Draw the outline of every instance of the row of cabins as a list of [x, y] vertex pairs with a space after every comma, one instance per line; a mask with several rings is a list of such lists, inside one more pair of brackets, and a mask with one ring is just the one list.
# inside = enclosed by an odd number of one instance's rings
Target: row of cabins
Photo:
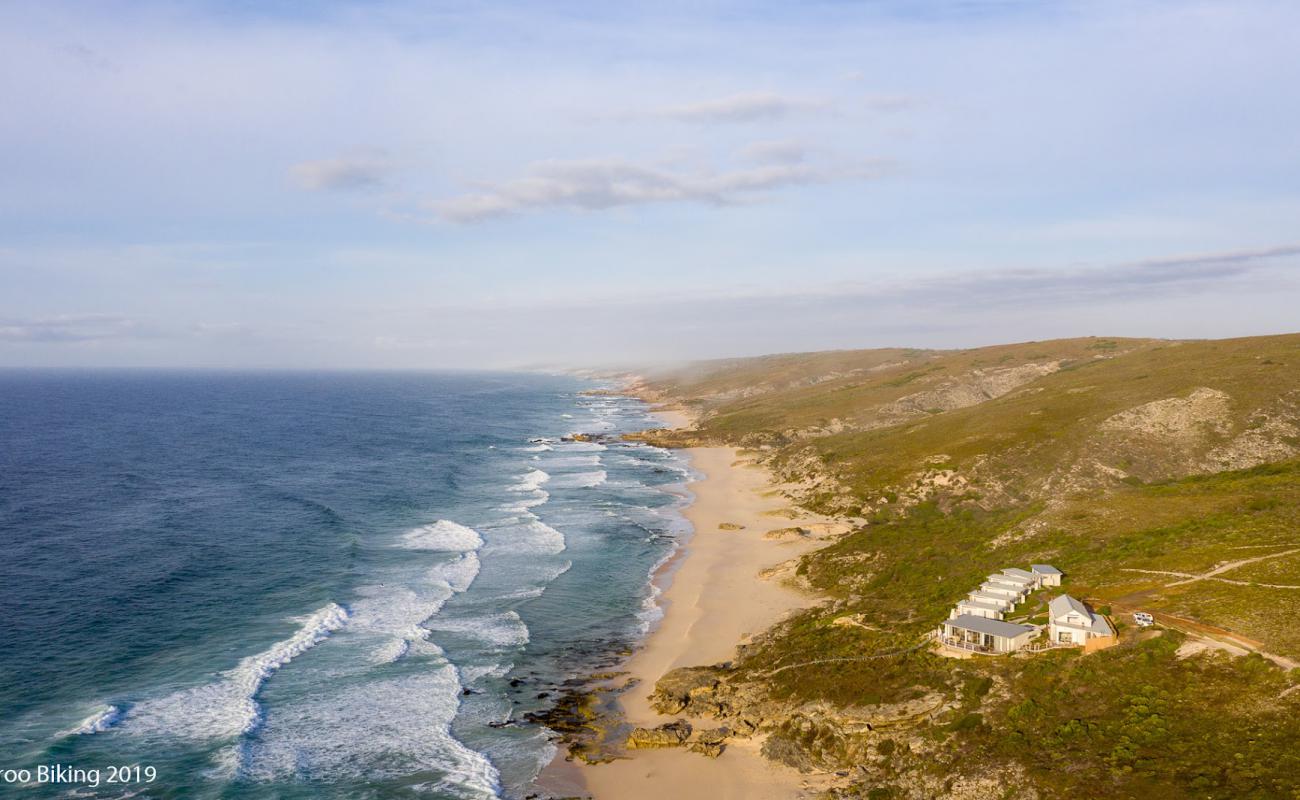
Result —
[[[1013, 568], [989, 576], [983, 584], [956, 605], [949, 619], [940, 628], [941, 641], [954, 647], [988, 653], [1009, 653], [1019, 650], [1039, 633], [1038, 627], [1007, 622], [1003, 618], [1032, 591], [1045, 586], [1061, 586], [1062, 573], [1051, 565], [1035, 564], [1028, 570]], [[1105, 618], [1090, 611], [1084, 604], [1068, 595], [1060, 595], [1049, 602], [1048, 634], [1051, 645], [1086, 645], [1092, 639], [1115, 636]]]
[[970, 615], [999, 621], [1031, 592], [1043, 586], [1060, 586], [1062, 573], [1051, 565], [1033, 565], [1029, 571], [1017, 568], [1011, 568], [997, 574], [989, 575], [984, 583], [956, 605], [952, 616]]

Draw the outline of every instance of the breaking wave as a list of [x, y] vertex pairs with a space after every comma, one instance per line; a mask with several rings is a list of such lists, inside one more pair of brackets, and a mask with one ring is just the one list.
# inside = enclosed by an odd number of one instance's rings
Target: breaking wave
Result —
[[143, 701], [131, 709], [122, 723], [123, 730], [145, 734], [165, 734], [190, 738], [237, 736], [255, 731], [262, 720], [257, 695], [263, 685], [275, 672], [347, 624], [349, 612], [337, 603], [331, 603], [302, 620], [302, 625], [296, 633], [256, 655], [244, 658], [236, 667], [223, 673], [220, 681], [174, 693], [157, 699]]

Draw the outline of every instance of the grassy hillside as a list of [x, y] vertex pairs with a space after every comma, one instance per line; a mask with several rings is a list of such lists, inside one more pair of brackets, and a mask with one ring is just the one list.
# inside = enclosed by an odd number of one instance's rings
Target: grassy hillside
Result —
[[[891, 350], [784, 356], [704, 364], [678, 374], [651, 376], [648, 391], [699, 412], [698, 438], [743, 445], [773, 466], [796, 502], [858, 519], [856, 530], [798, 562], [798, 578], [830, 598], [749, 645], [725, 681], [757, 692], [784, 710], [771, 721], [773, 757], [820, 769], [857, 768], [845, 796], [964, 796], [980, 769], [1002, 770], [1010, 796], [1300, 797], [1300, 690], [1287, 692], [1300, 678], [1257, 655], [1238, 657], [1204, 647], [1231, 633], [1283, 665], [1300, 657], [1300, 335], [1202, 342], [1084, 339], [943, 352]], [[1067, 572], [1065, 590], [1115, 614], [1121, 628], [1122, 647], [1084, 657], [1076, 652], [958, 661], [910, 648], [991, 570], [1049, 562]], [[914, 725], [891, 729], [865, 723], [886, 708], [934, 697], [943, 710]], [[1123, 625], [1124, 611], [1135, 607], [1165, 615], [1172, 628], [1142, 637]], [[1026, 617], [1041, 613], [1045, 591], [1021, 608]]]

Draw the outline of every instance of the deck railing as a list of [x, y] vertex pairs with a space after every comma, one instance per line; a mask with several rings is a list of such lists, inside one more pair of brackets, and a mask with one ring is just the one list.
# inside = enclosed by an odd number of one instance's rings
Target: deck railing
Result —
[[974, 652], [989, 653], [993, 652], [992, 648], [987, 646], [945, 636], [939, 639], [944, 645]]
[[1077, 647], [1079, 645], [1072, 643], [1068, 643], [1056, 642], [1048, 640], [1031, 643], [1021, 648], [1022, 651], [1035, 652], [1061, 648]]

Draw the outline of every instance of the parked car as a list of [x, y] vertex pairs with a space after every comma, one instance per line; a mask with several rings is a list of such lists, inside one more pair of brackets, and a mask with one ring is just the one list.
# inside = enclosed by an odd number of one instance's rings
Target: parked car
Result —
[[1155, 621], [1153, 616], [1149, 613], [1145, 612], [1135, 612], [1133, 615], [1134, 622], [1140, 627], [1147, 627], [1153, 625]]

